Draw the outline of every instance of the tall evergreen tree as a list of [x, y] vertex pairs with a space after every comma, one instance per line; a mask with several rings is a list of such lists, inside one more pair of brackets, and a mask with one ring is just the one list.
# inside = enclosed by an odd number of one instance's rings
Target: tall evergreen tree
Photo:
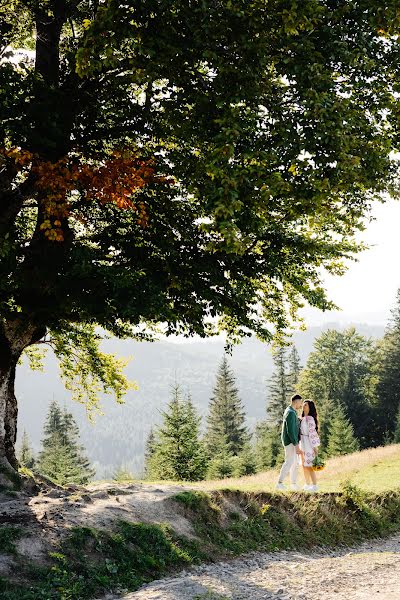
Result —
[[378, 381], [376, 390], [377, 396], [377, 402], [376, 413], [374, 419], [376, 428], [383, 439], [385, 432], [392, 434], [395, 428], [397, 411], [400, 404], [400, 288], [397, 293], [396, 304], [392, 312], [391, 320], [387, 328], [379, 350], [378, 359]]
[[284, 412], [289, 403], [289, 397], [294, 393], [294, 388], [297, 383], [300, 371], [300, 363], [298, 354], [296, 348], [292, 346], [289, 357], [286, 346], [278, 346], [273, 353], [273, 359], [274, 369], [268, 385], [267, 402], [267, 417], [265, 423], [260, 423], [257, 429], [256, 440], [256, 450], [257, 464], [259, 469], [267, 469], [275, 466], [282, 456], [281, 430], [282, 418]]
[[32, 451], [27, 432], [24, 430], [21, 442], [21, 445], [19, 454], [18, 459], [21, 467], [25, 467], [29, 469], [33, 468], [35, 464], [35, 459]]
[[346, 416], [342, 407], [337, 407], [333, 412], [333, 416], [330, 423], [327, 450], [327, 454], [330, 456], [337, 456], [349, 454], [358, 450], [359, 450], [359, 443], [354, 434], [353, 426]]
[[240, 453], [249, 438], [248, 430], [245, 424], [245, 414], [241, 399], [240, 399], [234, 375], [229, 366], [226, 356], [224, 356], [219, 366], [215, 385], [212, 397], [210, 401], [209, 412], [207, 419], [207, 430], [205, 438], [208, 452], [210, 456], [215, 456], [219, 451], [225, 439], [228, 445], [228, 450], [231, 455], [236, 455]]
[[288, 354], [287, 365], [288, 375], [287, 373], [288, 387], [288, 392], [290, 396], [296, 393], [300, 375], [301, 369], [301, 363], [300, 356], [296, 347], [294, 344], [292, 344]]
[[156, 438], [153, 427], [151, 428], [148, 435], [145, 446], [144, 463], [144, 471], [145, 477], [149, 476], [151, 468], [151, 460], [156, 448]]
[[283, 414], [289, 403], [289, 399], [291, 388], [290, 379], [288, 374], [287, 353], [287, 348], [283, 346], [278, 346], [273, 353], [273, 359], [274, 369], [268, 385], [267, 420], [271, 423], [278, 425], [281, 423]]
[[79, 441], [79, 429], [71, 413], [61, 409], [57, 402], [53, 401], [50, 406], [44, 429], [44, 436], [42, 440], [42, 449], [38, 457], [37, 470], [60, 485], [77, 484], [85, 484], [93, 477], [94, 473]]
[[274, 467], [282, 461], [284, 452], [281, 440], [281, 432], [280, 427], [275, 424], [271, 424], [267, 422], [263, 422], [258, 424], [256, 431], [256, 445], [255, 450], [257, 471], [270, 469]]
[[156, 438], [148, 465], [149, 476], [153, 478], [189, 481], [194, 481], [204, 479], [206, 471], [207, 463], [204, 446], [200, 438], [200, 420], [190, 398], [183, 398], [179, 385], [175, 385], [172, 391], [172, 397], [165, 412], [163, 412], [163, 423], [156, 433]]
[[208, 463], [207, 475], [207, 479], [221, 479], [233, 476], [235, 465], [233, 460], [237, 457], [232, 454], [228, 438], [225, 434], [219, 441], [218, 445], [215, 449], [214, 453]]

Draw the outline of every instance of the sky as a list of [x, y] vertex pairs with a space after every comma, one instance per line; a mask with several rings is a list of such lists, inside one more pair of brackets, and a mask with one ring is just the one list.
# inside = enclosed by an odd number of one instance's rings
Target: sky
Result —
[[386, 324], [390, 314], [390, 310], [394, 304], [397, 291], [400, 286], [400, 201], [389, 200], [383, 204], [376, 204], [373, 209], [373, 216], [375, 220], [370, 223], [361, 235], [361, 239], [368, 245], [369, 249], [360, 254], [356, 263], [351, 263], [346, 274], [341, 277], [325, 276], [325, 282], [329, 298], [342, 309], [341, 312], [324, 312], [309, 308], [304, 309], [303, 313], [307, 325], [318, 325], [334, 321], [345, 323], [351, 322], [375, 324]]

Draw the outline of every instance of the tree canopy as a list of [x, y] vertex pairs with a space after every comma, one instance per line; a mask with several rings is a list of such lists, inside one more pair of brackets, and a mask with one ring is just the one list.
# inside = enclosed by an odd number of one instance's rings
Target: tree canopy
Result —
[[267, 321], [282, 324], [281, 300], [301, 297], [325, 306], [317, 268], [323, 264], [337, 272], [340, 257], [355, 249], [351, 237], [373, 196], [389, 187], [396, 168], [390, 158], [396, 127], [396, 89], [395, 33], [398, 16], [387, 2], [376, 17], [375, 2], [322, 2], [311, 0], [298, 4], [251, 2], [169, 2], [161, 8], [157, 2], [84, 2], [39, 0], [13, 3], [15, 11], [2, 19], [8, 49], [36, 42], [34, 61], [16, 57], [1, 62], [2, 210], [3, 257], [1, 279], [2, 311], [6, 317], [24, 316], [42, 325], [68, 329], [68, 322], [97, 322], [119, 335], [121, 323], [166, 322], [168, 331], [205, 332], [205, 318], [221, 314], [224, 328], [243, 327], [265, 333]]
[[[70, 0], [1, 0], [0, 5], [1, 56], [0, 67], [0, 313], [1, 374], [7, 391], [0, 403], [0, 446], [12, 460], [16, 413], [12, 389], [15, 363], [24, 348], [43, 339], [49, 330], [63, 338], [62, 347], [75, 347], [96, 324], [116, 335], [142, 335], [161, 322], [165, 332], [206, 335], [224, 329], [231, 338], [253, 332], [268, 340], [273, 329], [283, 330], [302, 301], [327, 309], [330, 305], [321, 286], [322, 266], [334, 273], [342, 273], [341, 259], [360, 249], [353, 237], [374, 198], [395, 185], [397, 165], [392, 152], [398, 141], [398, 35], [400, 14], [397, 2], [310, 0], [298, 2], [252, 0], [167, 1], [137, 0], [95, 2]], [[96, 356], [100, 381], [106, 388], [111, 378], [100, 353]]]
[[376, 427], [371, 425], [375, 413], [376, 395], [375, 389], [376, 385], [376, 351], [374, 342], [359, 334], [353, 326], [343, 331], [328, 330], [315, 340], [314, 347], [300, 376], [299, 388], [304, 396], [314, 400], [318, 406], [320, 421], [320, 435], [322, 444], [326, 445], [328, 441], [330, 422], [333, 417], [336, 407], [342, 407], [363, 447], [381, 442], [381, 438]]

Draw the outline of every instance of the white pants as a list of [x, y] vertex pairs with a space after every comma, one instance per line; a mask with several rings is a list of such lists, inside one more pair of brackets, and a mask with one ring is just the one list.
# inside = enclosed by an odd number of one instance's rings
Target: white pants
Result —
[[281, 469], [279, 477], [279, 482], [283, 482], [290, 472], [290, 477], [292, 485], [296, 485], [297, 481], [297, 470], [298, 464], [297, 457], [296, 448], [292, 443], [284, 447], [285, 453], [285, 461]]

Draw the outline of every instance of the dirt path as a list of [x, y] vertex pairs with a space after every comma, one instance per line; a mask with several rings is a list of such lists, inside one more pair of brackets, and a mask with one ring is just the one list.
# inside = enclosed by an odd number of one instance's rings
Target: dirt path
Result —
[[[400, 600], [400, 534], [387, 539], [366, 543], [356, 548], [329, 553], [315, 552], [306, 553], [292, 552], [281, 552], [272, 554], [256, 553], [228, 562], [198, 567], [178, 577], [165, 579], [149, 584], [138, 591], [124, 596], [124, 600], [337, 600]], [[110, 600], [116, 596], [107, 596]]]

